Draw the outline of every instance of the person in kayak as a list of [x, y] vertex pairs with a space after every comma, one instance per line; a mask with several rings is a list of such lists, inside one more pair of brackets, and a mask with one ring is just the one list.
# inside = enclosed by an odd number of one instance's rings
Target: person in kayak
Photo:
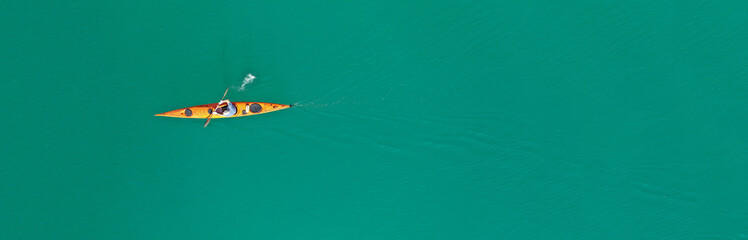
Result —
[[217, 114], [225, 117], [229, 117], [234, 115], [237, 113], [237, 109], [235, 105], [233, 104], [227, 99], [222, 101], [218, 103], [218, 107], [215, 112]]

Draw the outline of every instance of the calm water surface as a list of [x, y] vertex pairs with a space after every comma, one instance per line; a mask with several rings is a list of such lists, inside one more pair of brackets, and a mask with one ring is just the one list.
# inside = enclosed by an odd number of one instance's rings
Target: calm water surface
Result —
[[[0, 125], [0, 239], [748, 239], [748, 126], [748, 17], [747, 1], [303, 1], [9, 1], [0, 10], [0, 98], [6, 106]], [[158, 118], [152, 114], [216, 101], [229, 85], [229, 100], [297, 104], [296, 108], [252, 117], [215, 120], [205, 129], [201, 120]], [[243, 91], [236, 90], [249, 73], [258, 77]]]

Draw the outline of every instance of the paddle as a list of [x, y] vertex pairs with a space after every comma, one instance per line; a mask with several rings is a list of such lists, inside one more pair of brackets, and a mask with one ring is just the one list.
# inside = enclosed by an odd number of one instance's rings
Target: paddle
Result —
[[[215, 112], [219, 106], [218, 103], [214, 110], [208, 115], [210, 116], [208, 116], [206, 121], [204, 125], [204, 127], [207, 127], [210, 121], [213, 114], [213, 112]], [[220, 103], [225, 97], [229, 88], [227, 88], [223, 96], [219, 102]]]

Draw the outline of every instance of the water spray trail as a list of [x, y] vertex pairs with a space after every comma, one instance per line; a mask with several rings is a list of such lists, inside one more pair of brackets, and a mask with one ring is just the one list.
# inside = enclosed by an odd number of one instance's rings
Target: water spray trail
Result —
[[239, 91], [244, 91], [247, 84], [250, 84], [254, 82], [255, 76], [253, 76], [250, 72], [244, 79], [240, 87], [239, 86]]

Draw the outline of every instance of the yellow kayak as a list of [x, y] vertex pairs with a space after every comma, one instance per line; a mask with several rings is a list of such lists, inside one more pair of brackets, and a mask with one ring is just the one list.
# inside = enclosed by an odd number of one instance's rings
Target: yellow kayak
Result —
[[210, 118], [228, 118], [249, 116], [271, 112], [288, 108], [293, 107], [293, 105], [277, 104], [273, 103], [251, 102], [230, 102], [236, 107], [237, 111], [234, 115], [227, 117], [217, 114], [213, 114], [213, 110], [217, 107], [217, 103], [200, 105], [186, 108], [179, 109], [154, 115], [157, 116], [183, 118], [205, 119], [212, 114], [214, 115]]

